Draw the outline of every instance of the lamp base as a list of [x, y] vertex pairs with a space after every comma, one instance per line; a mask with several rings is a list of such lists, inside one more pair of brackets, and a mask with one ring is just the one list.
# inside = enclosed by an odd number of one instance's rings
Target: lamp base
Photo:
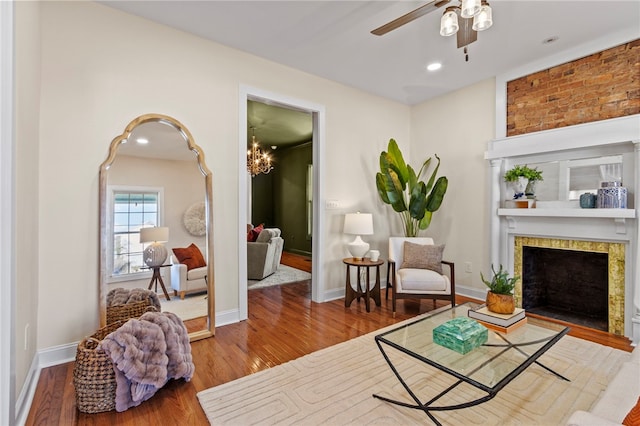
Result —
[[163, 265], [167, 257], [168, 253], [166, 248], [160, 243], [152, 243], [144, 250], [143, 255], [143, 259], [147, 266], [151, 267], [155, 267]]
[[347, 249], [354, 259], [362, 260], [364, 256], [369, 250], [370, 245], [362, 240], [360, 236], [356, 236], [353, 242], [347, 244]]

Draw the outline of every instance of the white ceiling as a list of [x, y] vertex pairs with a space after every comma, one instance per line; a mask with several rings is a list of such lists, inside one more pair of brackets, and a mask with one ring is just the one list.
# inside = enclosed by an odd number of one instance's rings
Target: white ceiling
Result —
[[[443, 10], [437, 10], [383, 36], [371, 35], [370, 31], [426, 3], [411, 1], [164, 1], [144, 0], [140, 1], [101, 1], [101, 3], [312, 74], [410, 105], [424, 101], [580, 45], [594, 42], [613, 33], [640, 37], [640, 0], [607, 1], [585, 0], [491, 0], [494, 23], [492, 28], [478, 34], [478, 40], [469, 46], [469, 62], [465, 62], [462, 49], [457, 49], [455, 37], [444, 38], [439, 35], [439, 21]], [[426, 72], [426, 65], [437, 60], [444, 65], [438, 72]], [[545, 45], [543, 40], [558, 36], [558, 41]], [[453, 0], [450, 5], [459, 3]]]

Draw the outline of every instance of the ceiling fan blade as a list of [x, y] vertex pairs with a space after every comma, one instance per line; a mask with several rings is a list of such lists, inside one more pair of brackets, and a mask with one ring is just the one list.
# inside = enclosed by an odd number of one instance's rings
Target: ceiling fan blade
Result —
[[380, 36], [385, 34], [406, 24], [449, 3], [452, 0], [434, 0], [398, 18], [371, 31], [372, 34]]
[[459, 29], [457, 33], [457, 48], [460, 48], [469, 45], [477, 40], [477, 32], [472, 29], [473, 18], [465, 18], [459, 17], [458, 21], [459, 23]]

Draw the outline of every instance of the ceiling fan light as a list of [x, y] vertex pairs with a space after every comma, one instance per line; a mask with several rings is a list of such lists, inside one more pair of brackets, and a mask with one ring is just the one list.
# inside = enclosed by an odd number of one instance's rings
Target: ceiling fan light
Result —
[[440, 35], [445, 37], [453, 35], [457, 32], [459, 28], [458, 21], [458, 17], [456, 12], [456, 8], [447, 8], [441, 19]]
[[472, 29], [476, 31], [483, 31], [490, 28], [493, 24], [492, 15], [492, 9], [486, 1], [483, 1], [480, 11], [474, 18], [473, 22]]
[[464, 18], [469, 18], [473, 17], [479, 13], [481, 8], [481, 0], [462, 0], [461, 5], [461, 16]]

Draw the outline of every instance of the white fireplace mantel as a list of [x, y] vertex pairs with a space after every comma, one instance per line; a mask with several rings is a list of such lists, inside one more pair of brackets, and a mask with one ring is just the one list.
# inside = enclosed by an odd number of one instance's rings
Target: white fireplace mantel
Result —
[[[503, 264], [513, 273], [513, 240], [519, 235], [622, 242], [626, 245], [625, 298], [625, 335], [631, 338], [634, 344], [640, 342], [640, 230], [637, 217], [637, 210], [640, 200], [640, 115], [629, 116], [493, 140], [489, 144], [485, 157], [491, 164], [491, 202], [490, 206], [491, 248], [491, 261], [494, 265]], [[505, 169], [515, 164], [599, 157], [621, 152], [632, 158], [631, 164], [625, 164], [627, 178], [624, 185], [628, 188], [631, 203], [627, 209], [581, 209], [576, 205], [569, 206], [550, 203], [543, 208], [503, 208], [505, 192], [503, 177]]]

